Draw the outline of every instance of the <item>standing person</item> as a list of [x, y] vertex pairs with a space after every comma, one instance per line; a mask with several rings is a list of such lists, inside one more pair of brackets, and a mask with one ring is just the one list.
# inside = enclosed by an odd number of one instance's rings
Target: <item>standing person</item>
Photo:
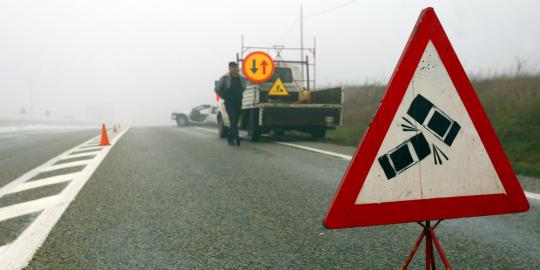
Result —
[[238, 123], [241, 111], [243, 94], [246, 85], [245, 78], [239, 74], [239, 68], [237, 63], [233, 61], [228, 64], [229, 68], [229, 72], [220, 78], [216, 88], [216, 92], [220, 97], [224, 99], [225, 108], [229, 117], [230, 125], [228, 135], [228, 141], [229, 145], [240, 145], [240, 140], [238, 130]]

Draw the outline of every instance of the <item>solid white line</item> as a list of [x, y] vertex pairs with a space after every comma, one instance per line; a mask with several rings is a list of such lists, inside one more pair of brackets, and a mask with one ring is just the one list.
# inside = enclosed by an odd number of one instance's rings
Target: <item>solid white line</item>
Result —
[[337, 153], [320, 149], [304, 146], [296, 144], [281, 142], [276, 142], [278, 141], [274, 142], [274, 143], [287, 146], [304, 150], [323, 154], [340, 158], [348, 161], [352, 160], [352, 156]]
[[[2, 269], [21, 269], [27, 266], [36, 251], [43, 243], [52, 229], [69, 205], [76, 197], [79, 192], [115, 144], [128, 130], [128, 127], [119, 134], [110, 140], [110, 146], [104, 147], [88, 165], [79, 173], [77, 178], [72, 180], [70, 183], [60, 194], [45, 198], [39, 200], [50, 199], [52, 201], [43, 201], [39, 204], [43, 210], [39, 216], [19, 235], [17, 239], [0, 252], [0, 262], [2, 262]], [[5, 218], [11, 215], [18, 216], [22, 214], [20, 210], [13, 207], [21, 208], [20, 204], [9, 206], [10, 209], [0, 208], [0, 217]], [[31, 178], [42, 170], [44, 166], [40, 166], [38, 170], [31, 170], [35, 174], [26, 176], [27, 180]], [[30, 211], [31, 207], [27, 203], [26, 208], [22, 210]], [[51, 163], [47, 163], [48, 166], [61, 158], [56, 157]], [[22, 180], [18, 179], [11, 183], [15, 183], [20, 184]], [[70, 149], [61, 156], [66, 155], [74, 150]], [[4, 187], [0, 192], [4, 192]], [[42, 207], [46, 204], [47, 207]]]
[[526, 197], [530, 198], [531, 199], [540, 200], [540, 194], [530, 192], [526, 191], [524, 191]]
[[5, 194], [11, 194], [40, 187], [46, 186], [50, 185], [64, 182], [69, 181], [73, 179], [78, 176], [78, 173], [70, 173], [72, 174], [59, 175], [41, 179], [39, 180], [35, 180], [23, 183], [6, 192]]
[[2, 251], [8, 248], [10, 244], [6, 244], [6, 245], [0, 247], [0, 253], [1, 255]]
[[81, 161], [76, 161], [65, 163], [58, 164], [56, 165], [52, 165], [49, 167], [42, 170], [41, 172], [46, 172], [62, 169], [79, 166], [86, 165], [92, 160], [83, 160]]
[[195, 127], [193, 128], [197, 129], [210, 132], [214, 133], [218, 133], [219, 132], [215, 129], [206, 128], [202, 127]]
[[[327, 155], [337, 157], [347, 161], [351, 161], [353, 156], [338, 153], [324, 150], [305, 146], [291, 143], [281, 142], [275, 141], [274, 143], [299, 149]], [[524, 191], [526, 197], [530, 198], [531, 199], [540, 200], [540, 194], [526, 191]], [[217, 133], [217, 130], [208, 128], [200, 127], [194, 127], [200, 130], [208, 131], [210, 132]]]

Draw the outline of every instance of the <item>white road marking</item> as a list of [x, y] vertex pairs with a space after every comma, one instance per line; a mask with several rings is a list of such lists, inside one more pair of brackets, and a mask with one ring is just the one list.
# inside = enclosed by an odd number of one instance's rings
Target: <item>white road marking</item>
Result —
[[[323, 154], [340, 158], [347, 161], [351, 161], [352, 160], [352, 156], [324, 150], [316, 148], [304, 146], [302, 145], [290, 143], [274, 141], [274, 143], [286, 146], [304, 150], [313, 152]], [[526, 197], [530, 199], [540, 200], [540, 194], [526, 191], [524, 191]], [[201, 127], [194, 127], [200, 130], [203, 130], [215, 133], [218, 133], [218, 131], [214, 129], [207, 128]]]
[[81, 146], [83, 147], [80, 147], [76, 150], [82, 150], [86, 151], [95, 150], [99, 150], [107, 146], [97, 146], [87, 147]]
[[91, 144], [85, 145], [79, 148], [79, 149], [83, 150], [82, 149], [88, 150], [86, 149], [90, 149], [100, 147], [100, 145], [98, 144], [93, 143]]
[[526, 197], [531, 198], [529, 199], [533, 199], [540, 200], [540, 194], [530, 192], [526, 191], [524, 191]]
[[[44, 186], [56, 183], [62, 182], [62, 177], [71, 178], [69, 183], [60, 194], [51, 196], [0, 208], [0, 221], [40, 211], [42, 211], [36, 219], [19, 235], [15, 241], [4, 246], [0, 247], [0, 261], [2, 265], [2, 269], [21, 269], [25, 267], [31, 259], [36, 251], [43, 243], [52, 229], [69, 205], [75, 198], [79, 192], [118, 140], [127, 132], [128, 127], [120, 133], [110, 137], [111, 146], [103, 147], [101, 152], [96, 153], [93, 159], [84, 161], [86, 166], [79, 172], [58, 176], [50, 177], [39, 180], [27, 181], [43, 171], [50, 171], [49, 167], [56, 169], [62, 166], [52, 164], [60, 160], [75, 157], [69, 153], [76, 152], [79, 147], [99, 137], [99, 135], [65, 152], [42, 165], [26, 173], [22, 176], [1, 188], [0, 189], [0, 198], [5, 195], [23, 190], [27, 190], [37, 186]], [[73, 167], [73, 164], [83, 164], [79, 162], [65, 163]]]
[[68, 155], [63, 157], [59, 160], [63, 160], [75, 158], [93, 158], [95, 155], [95, 153], [80, 153], [82, 154]]
[[14, 187], [6, 192], [5, 195], [19, 192], [49, 185], [61, 183], [72, 180], [76, 177], [77, 177], [78, 173], [70, 173], [72, 174], [67, 174], [54, 176], [32, 181], [26, 182]]
[[217, 133], [219, 132], [215, 129], [200, 127], [193, 127], [200, 130], [208, 131], [207, 132]]
[[100, 150], [98, 149], [86, 150], [76, 149], [72, 149], [72, 153], [70, 153], [70, 157], [71, 156], [82, 154], [94, 154], [98, 151]]
[[309, 151], [327, 155], [337, 157], [348, 161], [352, 160], [352, 156], [347, 155], [329, 151], [324, 150], [316, 148], [309, 147], [291, 143], [281, 142], [276, 141], [274, 143], [291, 147]]
[[[37, 212], [46, 208], [62, 203], [62, 199], [61, 195], [55, 195], [46, 197], [13, 205], [11, 205], [0, 208], [0, 221], [2, 221], [32, 213]], [[1, 259], [3, 254], [0, 254]]]
[[73, 167], [81, 166], [83, 165], [87, 165], [92, 160], [84, 160], [80, 161], [76, 161], [58, 164], [54, 164], [49, 167], [42, 170], [41, 172], [47, 172], [62, 169]]

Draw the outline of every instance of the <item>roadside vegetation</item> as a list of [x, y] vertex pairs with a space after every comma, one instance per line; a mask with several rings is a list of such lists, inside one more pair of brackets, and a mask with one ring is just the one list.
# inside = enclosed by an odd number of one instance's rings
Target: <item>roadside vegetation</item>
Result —
[[[474, 79], [472, 83], [493, 125], [505, 151], [509, 158], [515, 171], [520, 174], [540, 177], [540, 74], [532, 75], [500, 76], [484, 79]], [[385, 85], [370, 84], [372, 85], [350, 86], [345, 86], [345, 101], [343, 107], [343, 125], [334, 131], [329, 131], [327, 135], [328, 141], [338, 144], [356, 146], [359, 142], [372, 117], [375, 113], [386, 88]]]

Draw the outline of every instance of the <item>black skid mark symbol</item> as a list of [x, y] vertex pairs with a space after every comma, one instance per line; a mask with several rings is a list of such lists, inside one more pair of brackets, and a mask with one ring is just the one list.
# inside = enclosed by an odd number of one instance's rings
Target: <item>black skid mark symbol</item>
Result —
[[434, 163], [437, 165], [442, 165], [443, 161], [442, 162], [441, 156], [445, 158], [444, 159], [448, 160], [448, 158], [440, 148], [439, 148], [434, 144], [432, 144], [433, 153], [434, 159]]
[[401, 118], [406, 122], [405, 124], [401, 124], [402, 130], [406, 132], [411, 131], [418, 131], [418, 130], [411, 121], [404, 117]]

